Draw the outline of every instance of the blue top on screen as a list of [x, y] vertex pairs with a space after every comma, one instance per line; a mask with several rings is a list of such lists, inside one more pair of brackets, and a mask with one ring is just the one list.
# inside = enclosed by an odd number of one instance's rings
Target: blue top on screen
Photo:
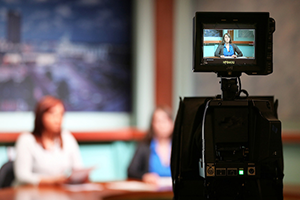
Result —
[[235, 53], [234, 52], [232, 45], [229, 44], [229, 51], [227, 50], [226, 45], [225, 43], [224, 46], [224, 52], [223, 50], [224, 56], [231, 56]]

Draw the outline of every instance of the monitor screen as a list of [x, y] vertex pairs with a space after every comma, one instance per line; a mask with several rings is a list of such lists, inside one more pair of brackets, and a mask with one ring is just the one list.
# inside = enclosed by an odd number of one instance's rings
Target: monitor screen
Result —
[[[194, 21], [194, 72], [214, 72], [220, 74], [227, 74], [231, 75], [232, 73], [239, 74], [243, 72], [252, 75], [263, 75], [272, 73], [272, 30], [270, 32], [269, 13], [231, 13], [197, 12]], [[274, 30], [275, 28], [275, 20], [274, 22]]]
[[241, 29], [236, 28], [234, 29], [218, 29], [208, 26], [203, 29], [203, 56], [204, 62], [211, 63], [211, 64], [218, 63], [216, 64], [223, 63], [227, 58], [230, 63], [231, 59], [239, 59], [238, 61], [242, 64], [255, 64], [255, 28]]

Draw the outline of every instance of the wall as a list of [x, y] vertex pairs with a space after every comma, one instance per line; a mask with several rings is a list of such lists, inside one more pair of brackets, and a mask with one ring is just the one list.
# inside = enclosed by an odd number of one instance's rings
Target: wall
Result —
[[173, 84], [173, 110], [176, 114], [178, 106], [180, 97], [191, 96], [195, 96], [195, 91], [198, 86], [194, 82], [195, 76], [192, 72], [192, 40], [193, 42], [192, 33], [193, 26], [192, 23], [192, 19], [194, 15], [195, 11], [195, 5], [194, 0], [175, 0], [174, 29], [174, 35], [175, 33], [174, 42], [174, 64], [173, 77], [174, 75]]
[[134, 44], [134, 59], [133, 57], [134, 63], [134, 80], [133, 89], [134, 93], [133, 112], [133, 120], [132, 125], [139, 127], [137, 128], [145, 129], [148, 127], [148, 123], [150, 119], [150, 116], [154, 108], [154, 85], [155, 81], [154, 72], [154, 9], [154, 0], [147, 0], [143, 1], [135, 0], [134, 17], [134, 40], [133, 38]]
[[135, 142], [126, 142], [118, 141], [114, 142], [105, 144], [90, 144], [80, 145], [80, 149], [84, 164], [84, 165], [88, 167], [93, 166], [97, 167], [90, 173], [90, 180], [92, 181], [99, 182], [106, 181], [123, 180], [127, 178], [127, 168], [130, 162], [135, 149]]

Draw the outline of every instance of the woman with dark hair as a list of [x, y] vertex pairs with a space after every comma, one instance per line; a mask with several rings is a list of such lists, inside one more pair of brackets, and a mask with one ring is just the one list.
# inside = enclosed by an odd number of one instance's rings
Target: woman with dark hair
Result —
[[[236, 58], [237, 57], [242, 57], [243, 55], [243, 54], [239, 48], [234, 44], [232, 44], [232, 40], [230, 35], [229, 33], [225, 33], [223, 36], [222, 42], [218, 47], [215, 52], [215, 56], [223, 58], [228, 57]], [[237, 52], [237, 56], [236, 54]]]
[[156, 108], [152, 116], [149, 130], [144, 139], [138, 146], [136, 151], [130, 164], [128, 168], [128, 177], [138, 179], [148, 183], [158, 184], [160, 177], [170, 177], [171, 175], [170, 165], [171, 145], [173, 129], [173, 122], [171, 112], [169, 108], [160, 106]]
[[41, 184], [59, 184], [67, 181], [66, 172], [71, 171], [69, 170], [82, 168], [82, 162], [78, 145], [75, 139], [71, 133], [67, 131], [62, 131], [61, 127], [63, 116], [65, 110], [63, 104], [60, 100], [50, 96], [46, 96], [36, 106], [35, 114], [34, 129], [32, 133], [27, 132], [20, 135], [16, 143], [16, 158], [14, 164], [14, 169], [16, 180], [16, 184], [32, 184], [36, 185]]

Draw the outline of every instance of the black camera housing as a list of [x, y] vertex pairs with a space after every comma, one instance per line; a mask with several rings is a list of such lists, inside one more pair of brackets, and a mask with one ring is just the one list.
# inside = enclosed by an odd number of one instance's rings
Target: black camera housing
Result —
[[283, 200], [283, 157], [281, 135], [281, 123], [277, 118], [277, 103], [272, 96], [259, 97], [261, 96], [225, 101], [215, 97], [187, 97], [181, 100], [175, 122], [172, 146], [171, 167], [173, 184], [174, 200], [194, 199], [209, 200], [230, 200], [234, 199], [243, 200]]

